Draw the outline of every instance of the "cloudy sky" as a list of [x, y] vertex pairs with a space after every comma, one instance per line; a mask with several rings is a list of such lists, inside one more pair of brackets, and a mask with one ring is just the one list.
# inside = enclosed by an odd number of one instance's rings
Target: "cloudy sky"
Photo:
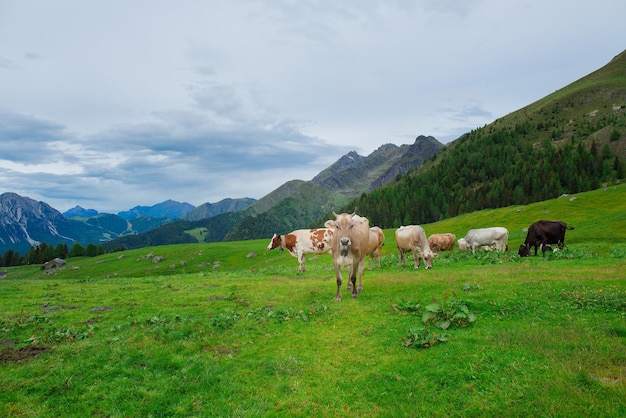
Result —
[[532, 0], [522, 1], [482, 0], [223, 0], [133, 0], [0, 0], [0, 193], [11, 192], [46, 202], [62, 212], [76, 205], [112, 213], [171, 199], [196, 205], [228, 198], [250, 197], [258, 199], [292, 179], [308, 180], [352, 149], [366, 156], [384, 143], [411, 144], [418, 135], [432, 135], [443, 143], [527, 105], [601, 67], [626, 48], [624, 29], [625, 1]]

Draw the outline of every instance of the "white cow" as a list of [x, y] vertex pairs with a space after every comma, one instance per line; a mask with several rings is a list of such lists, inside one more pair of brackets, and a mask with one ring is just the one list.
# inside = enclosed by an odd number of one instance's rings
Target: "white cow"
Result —
[[[410, 251], [412, 252], [414, 260], [414, 268], [418, 269], [422, 258], [427, 269], [432, 268], [432, 259], [439, 256], [431, 250], [424, 230], [420, 225], [409, 225], [407, 226], [402, 226], [396, 230], [395, 235], [398, 252], [398, 266], [400, 267], [406, 264], [406, 253]], [[416, 249], [419, 249], [419, 253], [417, 253]]]
[[489, 247], [494, 246], [496, 251], [507, 251], [508, 247], [508, 239], [509, 231], [503, 227], [492, 227], [488, 228], [472, 229], [468, 231], [465, 237], [458, 240], [457, 243], [460, 251], [464, 251], [470, 249], [472, 253], [484, 246], [488, 246]]

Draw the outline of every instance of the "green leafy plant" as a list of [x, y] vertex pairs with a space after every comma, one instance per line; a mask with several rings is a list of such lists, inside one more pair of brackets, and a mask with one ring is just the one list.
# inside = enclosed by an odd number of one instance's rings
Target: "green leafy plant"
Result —
[[422, 316], [422, 320], [424, 324], [432, 324], [441, 330], [446, 330], [453, 326], [466, 327], [475, 321], [475, 315], [469, 311], [468, 306], [457, 296], [455, 292], [451, 292], [454, 298], [449, 300], [447, 291], [442, 301], [438, 302], [435, 300], [430, 304], [424, 307], [425, 311]]
[[237, 320], [239, 319], [239, 314], [233, 311], [234, 312], [222, 313], [218, 314], [212, 317], [211, 321], [211, 325], [216, 328], [221, 329], [225, 329], [232, 328]]
[[402, 299], [399, 299], [391, 306], [394, 311], [403, 315], [407, 315], [413, 313], [419, 313], [422, 311], [422, 307], [419, 303], [411, 301], [407, 301]]
[[440, 334], [433, 332], [429, 329], [425, 327], [414, 327], [409, 329], [403, 345], [406, 347], [425, 348], [429, 348], [437, 343], [442, 342], [447, 342], [448, 338], [447, 334]]

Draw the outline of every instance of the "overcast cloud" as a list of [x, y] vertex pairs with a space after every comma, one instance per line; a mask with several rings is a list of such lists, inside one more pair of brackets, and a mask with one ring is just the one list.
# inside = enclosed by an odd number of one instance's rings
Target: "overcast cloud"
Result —
[[418, 135], [431, 135], [445, 143], [526, 105], [602, 67], [623, 50], [626, 1], [529, 0], [525, 1], [477, 0], [304, 1], [278, 0], [224, 1], [0, 0], [0, 193], [11, 192], [46, 202], [62, 212], [76, 205], [112, 213], [171, 199], [198, 205], [227, 198], [253, 197], [257, 200], [291, 179], [308, 180], [352, 149], [366, 156], [384, 143], [411, 144]]

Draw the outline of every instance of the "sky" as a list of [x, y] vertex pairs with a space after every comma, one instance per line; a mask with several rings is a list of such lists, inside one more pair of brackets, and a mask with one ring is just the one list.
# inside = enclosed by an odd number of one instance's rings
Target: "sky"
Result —
[[0, 193], [11, 192], [47, 203], [62, 212], [76, 206], [111, 213], [173, 200], [198, 206], [228, 198], [261, 198], [292, 179], [309, 180], [351, 150], [366, 156], [384, 144], [412, 144], [419, 135], [433, 136], [444, 144], [529, 104], [604, 66], [626, 48], [623, 31], [626, 2], [622, 0], [510, 0], [223, 0], [90, 0], [0, 0]]

